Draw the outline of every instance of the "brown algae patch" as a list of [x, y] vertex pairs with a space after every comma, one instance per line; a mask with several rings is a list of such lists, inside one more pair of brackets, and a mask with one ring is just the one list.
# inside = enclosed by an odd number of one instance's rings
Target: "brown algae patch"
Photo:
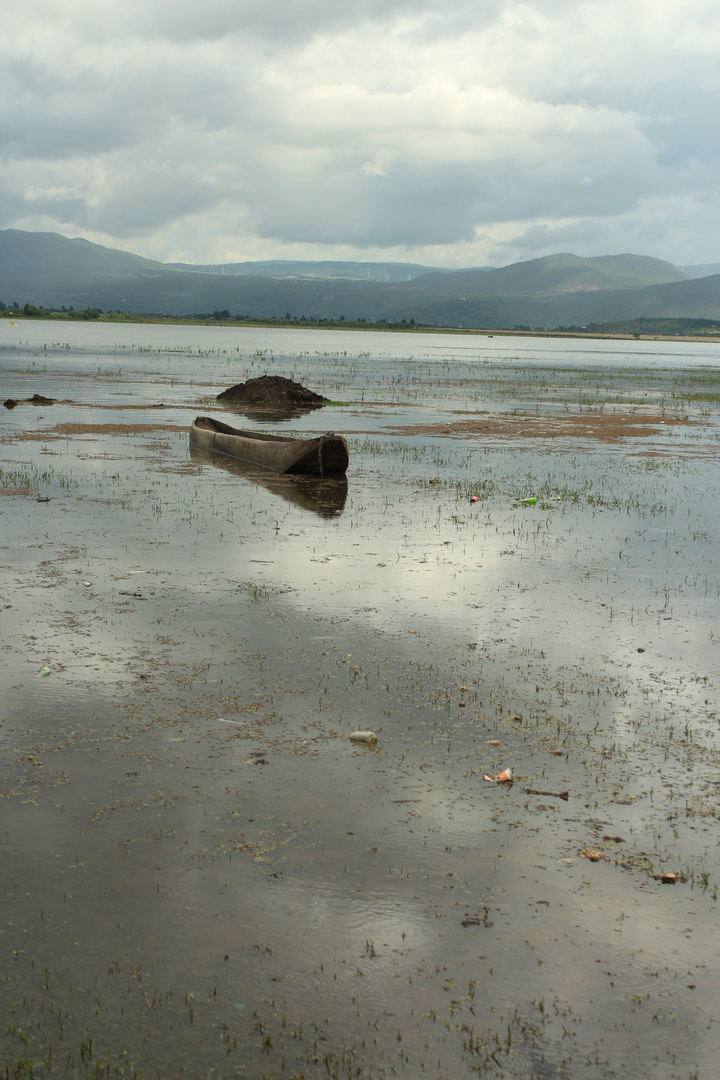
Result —
[[593, 412], [576, 415], [543, 416], [514, 414], [484, 414], [480, 417], [447, 423], [402, 426], [394, 430], [394, 434], [435, 436], [448, 435], [469, 437], [487, 435], [497, 438], [520, 438], [547, 439], [572, 437], [593, 439], [600, 442], [613, 442], [621, 438], [642, 438], [658, 434], [662, 428], [696, 425], [697, 421], [690, 420], [686, 415], [678, 416], [654, 413]]
[[34, 431], [14, 432], [4, 437], [2, 442], [29, 441], [45, 441], [75, 436], [137, 435], [153, 433], [159, 431], [181, 431], [186, 430], [184, 425], [160, 424], [87, 424], [75, 422], [67, 422], [43, 431]]

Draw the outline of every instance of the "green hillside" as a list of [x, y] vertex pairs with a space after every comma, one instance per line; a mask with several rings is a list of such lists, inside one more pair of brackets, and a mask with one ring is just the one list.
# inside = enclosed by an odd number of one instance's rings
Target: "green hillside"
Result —
[[[410, 264], [368, 264], [369, 268], [395, 267], [387, 282], [354, 276], [364, 264], [288, 263], [303, 273], [275, 276], [255, 274], [219, 274], [196, 268], [182, 269], [79, 240], [70, 240], [55, 234], [0, 231], [0, 300], [51, 308], [84, 308], [176, 315], [224, 312], [263, 318], [285, 317], [401, 322], [480, 328], [547, 328], [650, 317], [720, 319], [720, 275], [692, 279], [683, 270], [661, 260], [635, 255], [602, 256], [588, 259], [565, 253], [494, 269], [423, 273], [407, 281]], [[347, 276], [316, 277], [320, 267], [347, 269]]]
[[523, 296], [538, 295], [547, 296], [570, 292], [625, 289], [689, 280], [688, 274], [669, 263], [649, 257], [632, 255], [603, 256], [594, 258], [584, 258], [564, 253], [528, 261], [489, 271], [459, 271], [451, 276], [438, 279], [437, 275], [429, 274], [414, 280], [411, 284], [414, 290], [430, 291], [443, 298], [516, 295]]
[[53, 233], [27, 232], [10, 229], [0, 231], [0, 296], [7, 298], [14, 289], [22, 293], [30, 291], [51, 294], [67, 287], [82, 286], [98, 278], [131, 278], [161, 268], [163, 264], [129, 253], [96, 245], [83, 239], [68, 239]]

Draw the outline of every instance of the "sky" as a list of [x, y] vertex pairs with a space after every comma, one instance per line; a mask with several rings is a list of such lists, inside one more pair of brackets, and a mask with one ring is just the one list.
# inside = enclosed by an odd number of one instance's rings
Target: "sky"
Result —
[[22, 7], [0, 0], [4, 26], [0, 86], [0, 227], [59, 232], [165, 261], [224, 263], [255, 259], [390, 260], [448, 267], [502, 265], [563, 251], [588, 256], [633, 252], [684, 265], [720, 261], [720, 4], [712, 0], [212, 0], [24, 0]]

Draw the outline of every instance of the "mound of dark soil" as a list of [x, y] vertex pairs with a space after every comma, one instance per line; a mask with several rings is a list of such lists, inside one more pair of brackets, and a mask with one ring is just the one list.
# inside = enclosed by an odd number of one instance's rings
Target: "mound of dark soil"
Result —
[[324, 404], [327, 399], [285, 377], [264, 375], [233, 386], [217, 395], [217, 400], [250, 405], [261, 408], [270, 408], [280, 406], [302, 406], [308, 408], [318, 407]]
[[20, 404], [30, 404], [38, 406], [48, 406], [54, 404], [57, 399], [48, 398], [42, 395], [35, 393], [32, 398], [22, 399], [18, 401], [10, 398], [3, 402], [4, 406], [8, 409], [12, 409], [16, 407]]

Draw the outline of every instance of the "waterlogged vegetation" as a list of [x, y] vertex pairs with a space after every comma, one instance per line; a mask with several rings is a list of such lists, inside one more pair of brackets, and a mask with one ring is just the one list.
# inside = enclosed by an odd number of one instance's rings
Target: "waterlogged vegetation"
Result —
[[[716, 618], [719, 597], [717, 357], [631, 344], [637, 352], [529, 355], [522, 341], [475, 345], [471, 356], [453, 341], [356, 337], [257, 339], [191, 330], [77, 327], [68, 341], [50, 324], [36, 323], [38, 336], [0, 351], [5, 393], [22, 400], [36, 391], [62, 400], [50, 407], [21, 406], [1, 417], [0, 468], [3, 653], [0, 775], [4, 824], [0, 922], [0, 1059], [5, 1077], [236, 1078], [521, 1077], [712, 1076], [720, 991], [713, 950], [719, 927], [720, 734]], [[294, 377], [343, 405], [274, 425], [290, 430], [342, 430], [352, 449], [347, 496], [328, 514], [287, 480], [229, 469], [188, 455], [188, 424], [226, 385], [265, 371]], [[346, 737], [357, 729], [377, 732], [377, 750], [359, 748]], [[512, 784], [486, 782], [510, 767]]]

